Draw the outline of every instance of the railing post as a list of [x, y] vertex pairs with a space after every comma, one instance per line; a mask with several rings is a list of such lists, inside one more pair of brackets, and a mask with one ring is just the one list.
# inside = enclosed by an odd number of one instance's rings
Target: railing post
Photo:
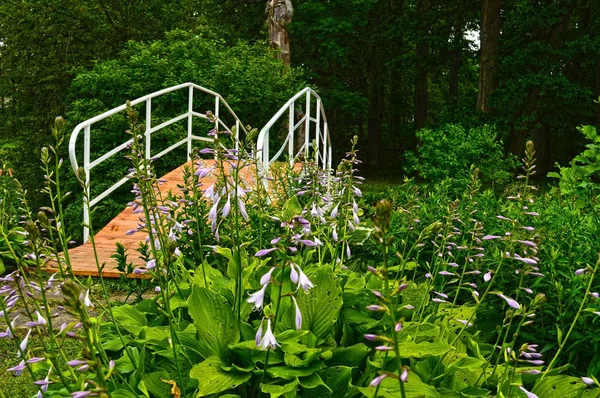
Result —
[[[317, 165], [318, 165], [320, 153], [320, 138], [321, 132], [320, 125], [320, 121], [321, 109], [320, 111], [321, 99], [317, 97], [316, 108], [316, 116], [315, 114], [316, 122], [315, 132], [316, 134], [316, 150], [317, 152], [316, 157]], [[321, 156], [323, 163], [323, 167], [325, 167], [324, 158], [324, 156]]]
[[151, 123], [152, 125], [151, 118], [151, 98], [146, 99], [146, 118], [145, 125], [146, 123], [145, 140], [145, 158], [150, 160], [151, 156]]
[[289, 112], [288, 133], [288, 151], [290, 167], [294, 167], [294, 128], [295, 124], [294, 111], [294, 107], [295, 103], [292, 103], [289, 108]]
[[236, 118], [235, 135], [235, 149], [238, 150], [239, 150], [239, 137], [240, 123], [239, 119]]
[[263, 154], [262, 152], [263, 159], [263, 163], [264, 177], [266, 178], [269, 168], [270, 164], [269, 163], [269, 148], [270, 132], [268, 129], [265, 136], [265, 140], [263, 144]]
[[193, 108], [193, 97], [194, 87], [190, 85], [189, 89], [188, 106], [188, 123], [187, 146], [187, 161], [189, 162], [191, 158], [192, 146], [193, 121], [193, 114], [192, 116]]
[[306, 118], [305, 123], [305, 161], [308, 161], [310, 144], [309, 131], [310, 133], [310, 91], [307, 91], [306, 102], [306, 110], [305, 114]]
[[90, 187], [91, 185], [89, 163], [90, 165], [90, 140], [91, 126], [87, 125], [84, 129], [84, 154], [83, 165], [85, 173], [86, 185], [86, 197], [84, 198], [84, 202], [83, 221], [84, 225], [83, 234], [83, 243], [87, 242], [89, 238], [89, 226], [90, 220], [89, 203], [91, 199], [91, 192]]

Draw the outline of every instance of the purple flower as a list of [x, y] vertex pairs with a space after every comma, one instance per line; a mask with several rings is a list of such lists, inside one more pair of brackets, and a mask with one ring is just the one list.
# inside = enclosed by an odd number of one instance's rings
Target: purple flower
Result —
[[527, 390], [522, 386], [519, 386], [519, 388], [527, 397], [528, 398], [539, 398], [536, 394], [532, 393]]
[[92, 394], [92, 392], [90, 391], [77, 391], [79, 392], [75, 392], [71, 393], [71, 397], [74, 398], [86, 398]]
[[267, 284], [271, 279], [272, 274], [276, 267], [272, 267], [270, 270], [261, 277], [260, 282], [261, 286], [263, 286]]
[[519, 304], [514, 300], [513, 299], [502, 294], [497, 294], [499, 297], [505, 300], [509, 307], [519, 310], [521, 308]]
[[238, 209], [243, 219], [247, 222], [249, 221], [249, 217], [246, 210], [246, 207], [241, 197], [238, 197]]
[[307, 291], [315, 286], [313, 284], [309, 279], [303, 272], [300, 267], [296, 265], [297, 270], [299, 275], [298, 285], [299, 289], [301, 287], [306, 293]]
[[338, 214], [338, 209], [339, 205], [338, 203], [332, 211], [331, 214], [331, 218], [336, 218]]
[[250, 295], [250, 296], [247, 300], [248, 303], [254, 304], [254, 308], [257, 309], [261, 309], [263, 306], [264, 297], [268, 284], [265, 284], [260, 290]]
[[492, 274], [490, 270], [488, 270], [488, 271], [483, 277], [485, 283], [486, 281], [486, 283], [490, 281], [492, 277]]
[[364, 337], [366, 340], [371, 341], [375, 341], [377, 340], [377, 336], [374, 334], [365, 334]]
[[580, 268], [582, 269], [578, 269], [575, 271], [575, 275], [579, 276], [580, 275], [584, 273], [587, 273], [588, 269], [586, 268]]
[[457, 274], [447, 271], [441, 271], [437, 274], [444, 276], [453, 276]]
[[487, 235], [482, 238], [484, 240], [488, 240], [501, 239], [502, 237], [503, 236]]
[[277, 244], [281, 239], [281, 237], [278, 237], [273, 239], [269, 242], [273, 245]]
[[91, 301], [89, 294], [89, 289], [88, 289], [84, 298], [84, 303], [86, 307], [94, 307], [93, 303]]
[[258, 251], [255, 255], [257, 257], [261, 257], [265, 256], [270, 253], [276, 250], [277, 250], [276, 246], [275, 248], [263, 249]]
[[21, 353], [25, 353], [25, 352], [27, 348], [29, 338], [31, 333], [31, 328], [27, 333], [25, 337], [21, 342], [19, 345], [19, 351], [17, 354], [17, 358], [21, 358]]
[[294, 296], [291, 296], [295, 306], [295, 325], [297, 330], [301, 330], [302, 328], [302, 315], [300, 309]]
[[408, 368], [406, 367], [404, 367], [400, 376], [400, 380], [405, 383], [408, 381]]
[[274, 335], [271, 329], [271, 321], [269, 318], [267, 324], [267, 329], [262, 340], [260, 344], [260, 348], [264, 350], [271, 349], [273, 349], [280, 345], [276, 340]]
[[595, 383], [593, 379], [589, 377], [581, 377], [582, 381], [587, 385], [594, 385]]
[[231, 205], [230, 196], [228, 195], [227, 201], [223, 208], [222, 212], [222, 216], [225, 218], [228, 216], [231, 210]]
[[297, 284], [299, 280], [299, 275], [295, 268], [293, 263], [290, 263], [290, 270], [291, 268], [290, 276], [290, 280], [295, 284]]
[[401, 322], [397, 322], [399, 323], [396, 323], [395, 328], [395, 332], [397, 332], [397, 333], [401, 331], [403, 326]]
[[6, 371], [15, 373], [15, 376], [20, 376], [23, 371], [26, 367], [25, 362], [23, 359], [19, 364], [11, 368], [6, 369]]
[[379, 386], [379, 385], [388, 375], [389, 374], [385, 373], [381, 375], [376, 377], [370, 382], [370, 386], [373, 387]]
[[146, 262], [146, 269], [148, 270], [152, 270], [156, 268], [156, 259], [152, 259]]
[[262, 335], [263, 331], [262, 330], [263, 326], [264, 318], [262, 318], [259, 327], [255, 336], [255, 342], [256, 346], [259, 346], [262, 339]]
[[360, 189], [354, 186], [353, 185], [354, 193], [357, 197], [362, 197], [362, 193]]
[[385, 311], [386, 309], [385, 307], [378, 305], [370, 305], [366, 307], [367, 310], [372, 311]]
[[379, 346], [375, 347], [375, 350], [380, 351], [392, 351], [393, 349], [393, 347], [382, 345], [383, 346]]

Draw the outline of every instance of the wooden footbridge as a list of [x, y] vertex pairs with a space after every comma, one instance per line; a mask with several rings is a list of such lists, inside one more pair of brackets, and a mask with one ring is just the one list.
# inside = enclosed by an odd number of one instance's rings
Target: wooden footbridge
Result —
[[[190, 155], [195, 146], [213, 145], [214, 139], [207, 134], [211, 128], [233, 132], [236, 149], [245, 140], [247, 132], [245, 126], [220, 94], [192, 83], [185, 83], [155, 92], [130, 102], [132, 107], [143, 107], [144, 114], [145, 130], [142, 138], [145, 142], [145, 155], [147, 159], [157, 159], [179, 147], [186, 145], [187, 158], [182, 160], [183, 164], [162, 177], [166, 181], [160, 188], [164, 198], [169, 191], [179, 192], [178, 185], [183, 185], [184, 166], [191, 166]], [[257, 141], [257, 161], [261, 183], [268, 186], [269, 167], [286, 152], [290, 165], [295, 168], [301, 166], [297, 162], [300, 155], [312, 156], [323, 169], [331, 170], [331, 144], [326, 117], [320, 97], [311, 88], [305, 88], [290, 99], [260, 131]], [[114, 115], [123, 114], [127, 109], [125, 104], [81, 123], [74, 130], [69, 141], [69, 156], [74, 172], [78, 174], [80, 160], [88, 183], [89, 207], [84, 196], [84, 225], [89, 224], [90, 216], [88, 209], [96, 205], [120, 187], [131, 182], [127, 170], [123, 170], [124, 177], [93, 198], [91, 194], [92, 189], [91, 170], [122, 151], [128, 151], [131, 139], [127, 140], [94, 160], [91, 160], [91, 151], [94, 134], [93, 126]], [[105, 277], [119, 277], [120, 273], [116, 268], [116, 261], [110, 257], [115, 252], [116, 242], [122, 243], [130, 254], [128, 260], [137, 265], [143, 265], [141, 260], [135, 255], [138, 245], [147, 237], [142, 233], [126, 235], [126, 231], [137, 228], [140, 214], [136, 214], [128, 207], [93, 236], [100, 264], [106, 264], [101, 275]], [[186, 112], [153, 126], [152, 100], [168, 94], [182, 91], [187, 94], [188, 104]], [[94, 250], [90, 241], [88, 228], [84, 227], [82, 245], [68, 250], [74, 275], [87, 276], [98, 276]], [[152, 135], [178, 122], [187, 123], [185, 137], [156, 154], [152, 154]], [[285, 136], [277, 151], [270, 151], [270, 130], [282, 131]], [[199, 96], [214, 98], [213, 106], [207, 114], [204, 108], [200, 113], [195, 102]], [[203, 132], [193, 122], [201, 118], [212, 125]], [[206, 187], [211, 185], [217, 175], [210, 175], [201, 180]], [[77, 139], [83, 131], [83, 152]], [[242, 174], [249, 184], [252, 180], [246, 172]], [[204, 160], [210, 164], [213, 160]]]

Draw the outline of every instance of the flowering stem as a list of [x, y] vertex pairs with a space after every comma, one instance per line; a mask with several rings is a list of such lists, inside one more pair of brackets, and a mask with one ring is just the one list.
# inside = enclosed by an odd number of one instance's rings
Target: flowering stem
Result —
[[[279, 287], [273, 322], [273, 333], [275, 333], [278, 317], [278, 315], [281, 299], [283, 289], [283, 285], [284, 267], [282, 267], [280, 273]], [[261, 378], [261, 386], [264, 382], [268, 367], [269, 363], [269, 358], [271, 350], [272, 349], [268, 348], [265, 359], [265, 364]]]
[[564, 337], [559, 345], [559, 349], [558, 350], [553, 358], [542, 376], [542, 379], [548, 374], [553, 367], [557, 361], [578, 320], [586, 303], [597, 271], [600, 264], [600, 256], [592, 272], [591, 273], [584, 297], [581, 303], [574, 319], [567, 333]]

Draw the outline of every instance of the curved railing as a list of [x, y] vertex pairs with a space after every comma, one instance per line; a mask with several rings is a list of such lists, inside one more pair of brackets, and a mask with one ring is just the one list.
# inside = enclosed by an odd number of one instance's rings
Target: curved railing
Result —
[[[281, 108], [261, 130], [258, 137], [257, 148], [257, 155], [260, 161], [262, 175], [266, 175], [272, 163], [278, 159], [286, 150], [291, 168], [302, 153], [307, 160], [311, 155], [320, 167], [326, 170], [331, 170], [332, 155], [331, 144], [326, 116], [320, 96], [312, 89], [308, 87], [300, 91], [285, 104]], [[287, 111], [287, 135], [280, 149], [271, 157], [269, 149], [270, 131], [279, 120], [285, 117]], [[313, 117], [312, 110], [313, 98], [316, 103]], [[300, 107], [296, 106], [296, 102], [300, 102]], [[296, 138], [300, 138], [300, 142], [296, 142]], [[314, 151], [310, 152], [312, 147]]]
[[[131, 101], [132, 106], [144, 103], [146, 115], [145, 119], [146, 127], [144, 134], [145, 138], [145, 155], [147, 159], [156, 159], [161, 157], [182, 145], [187, 144], [187, 160], [189, 161], [192, 148], [192, 141], [197, 140], [209, 142], [213, 142], [213, 138], [195, 135], [193, 133], [193, 117], [209, 120], [206, 114], [194, 111], [193, 107], [195, 91], [213, 96], [215, 100], [213, 110], [215, 129], [223, 128], [230, 131], [234, 131], [225, 124], [219, 116], [222, 105], [235, 121], [235, 140], [236, 150], [238, 147], [240, 130], [247, 134], [245, 127], [220, 94], [195, 84], [189, 82], [158, 91]], [[89, 205], [84, 205], [83, 217], [84, 221], [84, 230], [83, 243], [89, 239], [89, 231], [88, 227], [90, 219], [89, 209], [97, 204], [115, 190], [124, 184], [130, 179], [129, 174], [92, 199], [90, 192], [92, 182], [90, 178], [90, 171], [97, 166], [126, 148], [133, 141], [129, 139], [94, 160], [90, 160], [90, 152], [92, 137], [92, 126], [96, 123], [126, 110], [126, 105], [124, 104], [81, 123], [76, 126], [71, 135], [69, 145], [69, 155], [72, 167], [77, 175], [79, 168], [76, 151], [78, 136], [83, 129], [84, 134], [83, 153], [83, 169], [85, 173], [87, 184], [87, 198], [89, 198]], [[152, 127], [152, 99], [175, 91], [188, 89], [188, 107], [187, 112]], [[187, 136], [183, 139], [154, 155], [151, 152], [151, 140], [154, 133], [172, 124], [187, 119]]]

